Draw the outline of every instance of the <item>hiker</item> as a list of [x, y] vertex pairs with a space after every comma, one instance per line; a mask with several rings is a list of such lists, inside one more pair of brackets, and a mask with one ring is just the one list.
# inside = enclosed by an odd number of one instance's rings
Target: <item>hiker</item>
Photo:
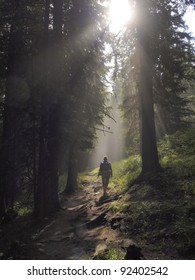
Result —
[[112, 168], [111, 163], [108, 162], [107, 157], [104, 157], [103, 162], [100, 163], [100, 169], [99, 167], [98, 178], [101, 174], [102, 178], [103, 194], [103, 196], [106, 196], [107, 194], [107, 189], [110, 177], [112, 177]]

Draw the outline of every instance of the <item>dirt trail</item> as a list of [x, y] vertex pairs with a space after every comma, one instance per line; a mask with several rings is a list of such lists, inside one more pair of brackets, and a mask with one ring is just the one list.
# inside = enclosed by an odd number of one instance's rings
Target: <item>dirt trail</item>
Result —
[[83, 182], [84, 188], [83, 190], [78, 192], [72, 196], [64, 198], [62, 208], [48, 223], [39, 233], [33, 236], [34, 241], [31, 252], [31, 259], [54, 259], [58, 260], [63, 259], [70, 259], [74, 260], [85, 259], [92, 259], [96, 254], [105, 249], [108, 244], [118, 239], [118, 232], [110, 227], [110, 221], [113, 219], [108, 215], [109, 204], [114, 200], [119, 198], [110, 193], [106, 200], [102, 198], [101, 182], [94, 183], [96, 179], [91, 175], [91, 180]]
[[[155, 247], [150, 241], [147, 243], [142, 242], [141, 236], [136, 235], [129, 231], [129, 221], [125, 214], [120, 213], [114, 214], [110, 210], [110, 204], [114, 201], [121, 199], [123, 195], [116, 195], [109, 190], [109, 196], [103, 199], [102, 196], [102, 189], [100, 181], [97, 182], [96, 176], [93, 176], [89, 173], [85, 181], [82, 182], [84, 188], [71, 196], [64, 196], [62, 199], [62, 208], [54, 215], [38, 223], [34, 221], [33, 217], [19, 218], [5, 225], [3, 229], [0, 229], [0, 259], [62, 260], [98, 259], [103, 251], [103, 259], [105, 256], [105, 252], [109, 250], [117, 252], [117, 256], [122, 253], [120, 257], [124, 258], [128, 248], [135, 244], [137, 249], [141, 246], [142, 252], [146, 259], [175, 259], [176, 252], [170, 249], [167, 255]], [[136, 259], [136, 255], [133, 249], [129, 259]]]

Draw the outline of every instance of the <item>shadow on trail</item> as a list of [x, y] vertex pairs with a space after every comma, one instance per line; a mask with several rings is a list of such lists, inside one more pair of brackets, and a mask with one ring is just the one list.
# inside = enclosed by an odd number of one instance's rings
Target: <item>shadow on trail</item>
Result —
[[72, 260], [87, 259], [93, 259], [96, 254], [103, 248], [105, 249], [107, 243], [114, 242], [118, 237], [118, 232], [114, 229], [111, 228], [111, 219], [109, 215], [107, 215], [109, 211], [109, 204], [113, 201], [119, 199], [119, 196], [110, 194], [109, 196], [103, 197], [102, 194], [101, 182], [93, 182], [93, 177], [88, 181], [81, 182], [84, 186], [83, 190], [79, 191], [72, 196], [64, 198], [62, 208], [49, 222], [40, 232], [33, 236], [33, 245], [30, 254], [30, 259], [68, 259]]

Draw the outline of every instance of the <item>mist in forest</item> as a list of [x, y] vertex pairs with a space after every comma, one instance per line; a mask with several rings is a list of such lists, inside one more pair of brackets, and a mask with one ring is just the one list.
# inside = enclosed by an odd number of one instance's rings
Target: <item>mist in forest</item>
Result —
[[91, 153], [89, 157], [87, 168], [88, 169], [94, 168], [98, 166], [103, 159], [104, 156], [107, 156], [109, 161], [112, 163], [119, 160], [123, 158], [124, 154], [124, 146], [123, 133], [122, 120], [120, 114], [120, 112], [117, 99], [113, 96], [111, 100], [112, 114], [112, 118], [106, 117], [104, 121], [105, 126], [106, 127], [102, 128], [109, 132], [99, 131], [98, 130], [97, 137], [98, 137], [95, 148]]

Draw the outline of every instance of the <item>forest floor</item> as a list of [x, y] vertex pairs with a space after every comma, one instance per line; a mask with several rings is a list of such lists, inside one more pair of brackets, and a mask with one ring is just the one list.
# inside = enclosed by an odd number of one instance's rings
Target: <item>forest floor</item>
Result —
[[[87, 259], [124, 259], [128, 248], [136, 244], [136, 248], [141, 248], [142, 255], [147, 259], [195, 259], [195, 199], [195, 128], [183, 132], [179, 132], [164, 139], [159, 145], [159, 154], [161, 158], [162, 172], [148, 175], [144, 180], [138, 181], [141, 170], [141, 159], [139, 155], [133, 155], [128, 158], [112, 164], [114, 177], [109, 181], [108, 197], [102, 198], [101, 178], [97, 179], [98, 169], [79, 175], [79, 190], [72, 196], [60, 195], [61, 209], [53, 215], [39, 222], [35, 221], [32, 214], [19, 211], [17, 216], [0, 224], [0, 259], [30, 259], [53, 260], [68, 259], [72, 260]], [[66, 183], [66, 175], [60, 176], [59, 189], [63, 190]], [[131, 259], [136, 259], [134, 254]]]
[[88, 259], [96, 258], [101, 252], [105, 252], [110, 245], [118, 242], [121, 237], [118, 231], [112, 228], [111, 224], [115, 217], [109, 215], [109, 204], [119, 198], [111, 193], [105, 198], [102, 197], [102, 192], [101, 183], [96, 181], [93, 175], [89, 174], [90, 180], [82, 182], [83, 189], [70, 196], [63, 196], [61, 200], [61, 208], [56, 214], [49, 217], [39, 224], [35, 223], [32, 217], [18, 217], [14, 220], [4, 225], [3, 229], [0, 230], [0, 259], [23, 259], [54, 260], [67, 259], [71, 260]]
[[42, 223], [38, 224], [28, 217], [19, 218], [5, 225], [4, 229], [0, 231], [1, 236], [0, 241], [1, 248], [0, 255], [1, 259], [25, 259], [48, 260], [61, 260], [65, 259], [69, 260], [90, 259], [124, 259], [127, 247], [132, 244], [141, 247], [142, 253], [146, 259], [182, 259], [169, 243], [167, 246], [166, 254], [162, 252], [160, 245], [166, 229], [162, 229], [159, 235], [159, 245], [156, 239], [148, 243], [141, 242], [142, 238], [141, 234], [131, 234], [128, 229], [129, 227], [128, 222], [130, 217], [125, 221], [125, 214], [119, 211], [114, 213], [111, 206], [114, 203], [123, 202], [123, 194], [117, 194], [111, 189], [109, 189], [109, 195], [105, 198], [102, 197], [102, 189], [100, 180], [97, 180], [97, 176], [92, 173], [87, 173], [81, 183], [83, 188], [71, 196], [63, 196], [61, 202], [62, 209], [54, 215], [45, 219]]
[[101, 186], [100, 182], [94, 184], [94, 177], [89, 175], [88, 178], [91, 178], [91, 181], [84, 181], [83, 186], [84, 188], [73, 195], [69, 197], [65, 197], [62, 201], [62, 208], [39, 233], [35, 235], [33, 245], [31, 251], [31, 259], [68, 259], [72, 260], [87, 259], [92, 259], [102, 251], [107, 249], [109, 244], [118, 240], [119, 236], [118, 232], [110, 227], [110, 223], [114, 217], [109, 217], [109, 203], [115, 199], [117, 199], [114, 195], [110, 194], [107, 198], [103, 199]]

